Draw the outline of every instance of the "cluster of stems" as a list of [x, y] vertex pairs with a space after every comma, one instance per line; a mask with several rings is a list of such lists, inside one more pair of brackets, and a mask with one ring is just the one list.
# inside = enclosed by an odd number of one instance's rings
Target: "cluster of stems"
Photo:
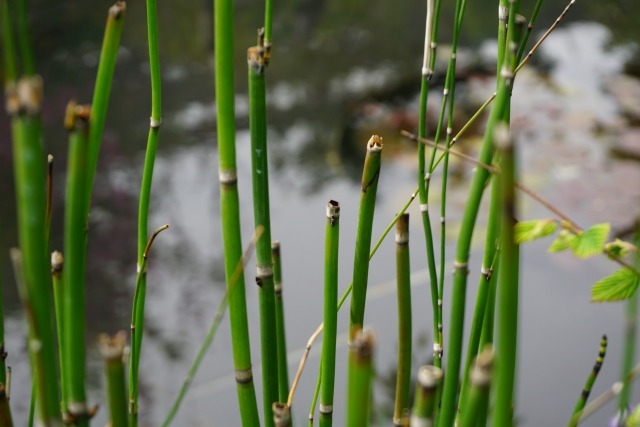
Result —
[[[427, 102], [435, 66], [441, 0], [428, 0], [417, 134], [411, 136], [418, 144], [418, 187], [372, 248], [373, 221], [381, 166], [382, 139], [374, 134], [368, 142], [362, 177], [352, 281], [342, 298], [338, 299], [340, 204], [332, 199], [326, 206], [323, 322], [308, 343], [298, 372], [289, 390], [280, 244], [271, 240], [267, 131], [266, 72], [272, 49], [272, 3], [266, 0], [264, 28], [258, 30], [258, 43], [247, 51], [254, 224], [255, 234], [249, 250], [242, 252], [235, 138], [233, 4], [231, 0], [214, 1], [215, 78], [220, 196], [226, 290], [212, 326], [163, 425], [170, 425], [210, 344], [228, 306], [238, 405], [243, 426], [261, 426], [252, 372], [244, 270], [254, 244], [256, 251], [256, 281], [259, 298], [263, 412], [262, 425], [290, 427], [293, 396], [313, 341], [323, 332], [321, 361], [310, 420], [319, 397], [320, 427], [333, 426], [338, 323], [338, 311], [351, 293], [348, 339], [346, 427], [368, 427], [373, 409], [374, 350], [376, 340], [364, 321], [370, 259], [395, 224], [398, 320], [398, 346], [393, 425], [485, 427], [490, 417], [494, 427], [514, 426], [516, 362], [517, 358], [520, 254], [514, 235], [518, 206], [515, 190], [518, 186], [516, 139], [510, 129], [511, 99], [515, 75], [532, 54], [522, 58], [542, 0], [535, 2], [528, 27], [519, 14], [520, 0], [499, 0], [496, 94], [481, 107], [481, 112], [493, 101], [474, 172], [457, 239], [452, 282], [447, 348], [444, 353], [443, 300], [446, 273], [445, 233], [449, 156], [456, 151], [450, 149], [469, 125], [453, 136], [457, 51], [467, 1], [456, 0], [452, 43], [431, 154], [427, 156]], [[6, 107], [11, 123], [16, 188], [19, 248], [11, 251], [17, 285], [28, 323], [28, 348], [33, 380], [31, 402], [36, 411], [39, 425], [55, 427], [63, 425], [88, 426], [94, 411], [87, 404], [85, 323], [86, 254], [92, 193], [126, 7], [120, 0], [109, 11], [91, 106], [69, 102], [64, 122], [69, 134], [64, 223], [64, 254], [55, 250], [48, 261], [52, 206], [52, 157], [44, 157], [41, 119], [43, 84], [37, 73], [29, 36], [26, 0], [17, 0], [16, 19], [12, 21], [8, 0], [0, 1], [4, 62]], [[162, 117], [161, 80], [156, 0], [146, 0], [151, 93], [151, 117], [139, 201], [138, 224], [137, 274], [132, 309], [128, 385], [125, 364], [126, 333], [100, 337], [100, 351], [104, 361], [109, 421], [114, 426], [137, 427], [138, 421], [139, 377], [144, 329], [148, 255], [155, 238], [168, 224], [149, 234], [149, 212], [154, 166]], [[415, 198], [419, 199], [431, 295], [433, 342], [433, 364], [420, 367], [412, 406], [411, 402], [412, 344], [412, 303], [409, 255], [409, 215], [405, 212]], [[490, 211], [475, 305], [464, 364], [462, 354], [471, 243], [482, 199], [490, 185]], [[638, 297], [634, 295], [627, 305], [627, 324], [618, 418], [627, 417], [634, 354]], [[12, 426], [2, 318], [2, 299], [0, 291], [0, 426]], [[440, 248], [435, 245], [429, 207], [431, 178], [441, 164]], [[587, 399], [603, 362], [607, 341], [603, 336], [599, 356], [573, 412], [570, 425], [577, 425], [586, 410]], [[446, 376], [441, 367], [446, 353]]]

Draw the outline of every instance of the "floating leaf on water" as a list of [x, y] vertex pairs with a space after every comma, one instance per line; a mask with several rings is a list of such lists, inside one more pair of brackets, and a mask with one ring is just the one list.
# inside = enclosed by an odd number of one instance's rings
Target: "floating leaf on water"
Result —
[[639, 281], [639, 277], [636, 272], [628, 268], [622, 268], [611, 275], [602, 279], [592, 286], [592, 302], [605, 302], [625, 300], [631, 297], [638, 287]]
[[610, 229], [610, 224], [606, 223], [602, 223], [594, 225], [576, 236], [571, 245], [572, 252], [579, 258], [587, 258], [601, 253], [604, 249]]
[[521, 221], [516, 223], [514, 231], [514, 239], [517, 244], [531, 241], [551, 235], [557, 230], [557, 223], [552, 219], [544, 219], [525, 221]]

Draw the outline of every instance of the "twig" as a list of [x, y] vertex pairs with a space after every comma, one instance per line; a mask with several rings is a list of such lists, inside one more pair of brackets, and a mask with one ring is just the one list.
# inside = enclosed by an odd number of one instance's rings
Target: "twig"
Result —
[[324, 323], [321, 323], [309, 339], [305, 347], [298, 369], [294, 378], [288, 398], [287, 405], [291, 407], [296, 390], [303, 370], [310, 351], [313, 344], [322, 331], [324, 327]]
[[434, 142], [425, 138], [422, 138], [417, 135], [407, 131], [401, 129], [400, 133], [404, 136], [412, 140], [412, 141], [416, 141], [442, 151], [445, 153], [452, 154], [468, 162], [479, 166], [485, 169], [494, 174], [499, 172], [498, 168], [481, 162], [475, 158], [459, 151], [448, 148], [440, 144]]

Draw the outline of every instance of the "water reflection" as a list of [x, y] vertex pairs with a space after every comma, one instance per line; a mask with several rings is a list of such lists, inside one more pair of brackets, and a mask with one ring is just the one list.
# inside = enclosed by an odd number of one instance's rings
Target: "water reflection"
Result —
[[[296, 365], [301, 348], [321, 317], [321, 260], [325, 201], [332, 198], [342, 202], [341, 287], [349, 283], [362, 151], [368, 133], [379, 130], [385, 120], [385, 155], [375, 229], [379, 233], [415, 188], [415, 148], [393, 136], [399, 127], [410, 127], [415, 113], [423, 22], [422, 2], [407, 1], [390, 8], [372, 8], [367, 1], [293, 1], [281, 11], [275, 30], [277, 43], [269, 78], [273, 237], [283, 242], [285, 300], [292, 368]], [[173, 227], [159, 238], [150, 261], [147, 328], [142, 365], [142, 418], [152, 426], [160, 423], [211, 320], [223, 288], [219, 220], [213, 82], [210, 66], [210, 4], [182, 1], [177, 11], [159, 5], [163, 50], [165, 112], [152, 203], [151, 228], [168, 221]], [[638, 186], [618, 184], [639, 182], [637, 164], [608, 159], [607, 145], [628, 131], [617, 100], [605, 88], [620, 70], [629, 50], [608, 47], [608, 30], [596, 24], [566, 25], [549, 39], [542, 53], [550, 65], [548, 75], [529, 67], [519, 76], [514, 101], [514, 124], [522, 138], [524, 180], [585, 224], [607, 220], [621, 225], [637, 212]], [[94, 345], [97, 333], [128, 328], [135, 267], [136, 202], [148, 122], [149, 98], [143, 4], [130, 4], [118, 68], [92, 211], [88, 273], [89, 331], [92, 398], [101, 401], [100, 367]], [[565, 420], [590, 366], [601, 332], [609, 333], [612, 350], [600, 386], [615, 380], [621, 316], [620, 306], [588, 306], [588, 286], [612, 268], [604, 259], [587, 264], [566, 256], [546, 257], [543, 244], [525, 249], [521, 355], [520, 410], [523, 425], [554, 425]], [[61, 27], [39, 17], [36, 40], [47, 85], [46, 123], [48, 147], [57, 159], [53, 247], [60, 247], [66, 143], [61, 124], [64, 103], [73, 95], [84, 101], [90, 98], [104, 15], [99, 9], [68, 8], [61, 16]], [[228, 326], [224, 323], [176, 425], [205, 425], [212, 418], [232, 426], [238, 424], [232, 382], [225, 382], [231, 370]], [[238, 29], [236, 74], [240, 187], [244, 240], [248, 240], [252, 224], [244, 51], [240, 47], [252, 44], [261, 11], [244, 1], [237, 4]], [[372, 297], [369, 320], [379, 335], [378, 365], [383, 369], [392, 364], [395, 348], [394, 337], [392, 272], [393, 244], [387, 241], [371, 267]], [[21, 319], [12, 285], [8, 287], [10, 361], [19, 384], [27, 382]], [[493, 78], [475, 69], [460, 82], [461, 122], [493, 91]], [[495, 9], [480, 2], [467, 15], [466, 43], [474, 47], [494, 33], [484, 24], [493, 20]], [[416, 306], [428, 299], [417, 210], [412, 208], [413, 263]], [[11, 201], [13, 186], [9, 151], [3, 143], [0, 148], [0, 195]], [[6, 224], [0, 245], [3, 252], [16, 241], [13, 202], [0, 203], [0, 218]], [[449, 236], [454, 235], [466, 197], [463, 179], [459, 190], [449, 195]], [[300, 390], [298, 417], [302, 420], [314, 380], [312, 373], [318, 359], [312, 358]], [[257, 325], [257, 303], [249, 265], [247, 277], [251, 323]], [[416, 309], [416, 336], [428, 336], [429, 313]], [[16, 389], [13, 401], [20, 418], [25, 415], [24, 395]], [[525, 201], [531, 218], [550, 214]], [[464, 143], [469, 151], [475, 150], [477, 140], [472, 133]], [[256, 330], [252, 331], [254, 361], [258, 352]], [[433, 112], [439, 105], [438, 88], [431, 98]], [[469, 165], [458, 164], [462, 178], [469, 173]], [[4, 264], [3, 283], [13, 283]], [[0, 131], [7, 136], [8, 123], [2, 119]], [[541, 19], [548, 22], [557, 11], [551, 10]], [[602, 425], [605, 415], [590, 424]]]

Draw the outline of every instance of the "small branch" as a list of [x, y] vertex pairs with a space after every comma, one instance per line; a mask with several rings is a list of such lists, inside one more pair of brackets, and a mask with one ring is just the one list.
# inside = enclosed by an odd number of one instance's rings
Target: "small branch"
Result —
[[[562, 219], [565, 224], [569, 226], [569, 231], [575, 234], [579, 234], [584, 231], [580, 226], [569, 218], [569, 217], [539, 195], [529, 188], [519, 183], [514, 183], [515, 187], [526, 194], [531, 197], [557, 216]], [[630, 264], [619, 258], [611, 251], [607, 249], [603, 249], [603, 253], [610, 259], [623, 267], [627, 268], [639, 275], [640, 275], [640, 271]]]
[[149, 239], [146, 246], [143, 255], [144, 259], [148, 258], [148, 255], [150, 251], [152, 245], [157, 236], [163, 231], [171, 227], [170, 226], [169, 224], [164, 224], [155, 231]]
[[475, 158], [458, 151], [446, 147], [441, 144], [438, 144], [433, 141], [420, 137], [410, 132], [403, 130], [399, 133], [404, 136], [414, 141], [424, 144], [442, 151], [445, 153], [452, 154], [470, 163], [474, 164], [483, 168], [494, 174], [499, 172], [498, 168], [481, 162]]
[[517, 73], [524, 66], [546, 38], [549, 36], [552, 31], [554, 31], [559, 24], [564, 18], [567, 13], [574, 4], [575, 4], [576, 0], [571, 0], [568, 4], [563, 11], [554, 22], [541, 37], [527, 54], [516, 68], [514, 73]]
[[[536, 43], [513, 71], [514, 76], [520, 71], [540, 46], [544, 40], [545, 40], [564, 18], [566, 14], [573, 5], [576, 0], [571, 0], [570, 2], [556, 20]], [[496, 92], [494, 92], [476, 112], [454, 137], [451, 142], [451, 146], [455, 145], [459, 138], [467, 131], [470, 126], [494, 100], [496, 96]], [[444, 152], [434, 164], [431, 173], [442, 160], [445, 154]]]
[[520, 183], [515, 183], [515, 187], [529, 196], [535, 200], [557, 216], [571, 226], [573, 232], [577, 234], [583, 231], [583, 229], [557, 208], [543, 198], [532, 190], [524, 185]]
[[309, 353], [313, 344], [322, 331], [325, 324], [321, 323], [309, 339], [305, 347], [298, 369], [294, 378], [288, 398], [287, 405], [291, 407], [296, 390], [303, 370], [305, 366]]

